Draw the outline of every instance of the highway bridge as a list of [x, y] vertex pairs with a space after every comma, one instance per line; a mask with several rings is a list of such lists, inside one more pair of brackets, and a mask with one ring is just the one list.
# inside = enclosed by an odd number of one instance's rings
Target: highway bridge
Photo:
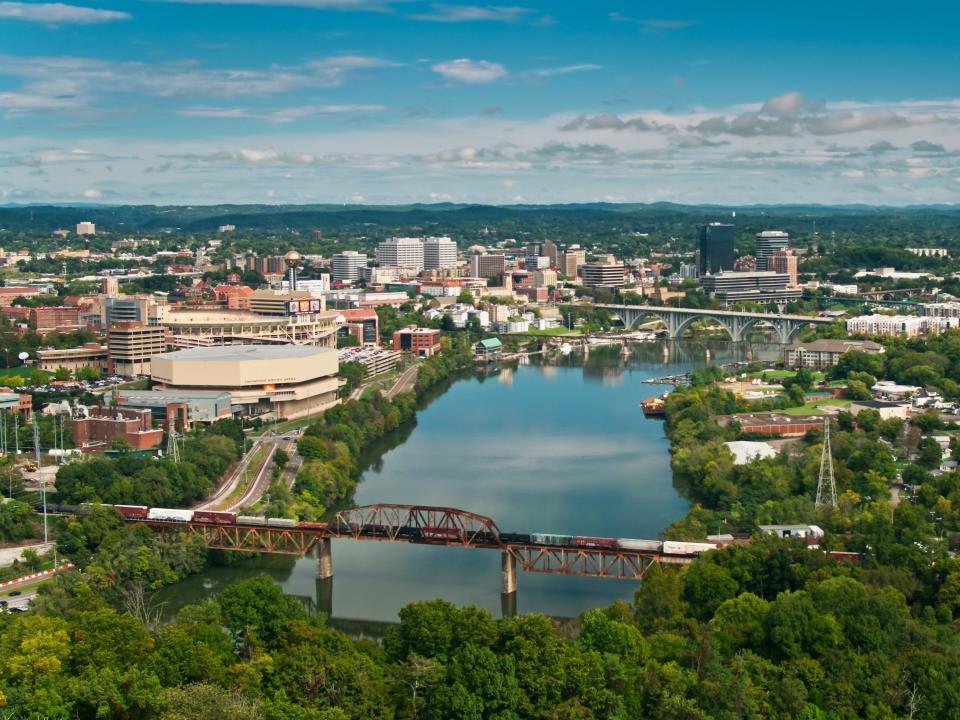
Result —
[[800, 329], [816, 324], [829, 324], [835, 321], [831, 318], [786, 314], [762, 313], [636, 305], [596, 304], [596, 308], [606, 310], [620, 318], [626, 329], [631, 330], [643, 320], [652, 317], [659, 319], [664, 323], [671, 339], [679, 339], [695, 320], [713, 320], [725, 329], [733, 341], [738, 342], [745, 340], [747, 333], [758, 325], [772, 326], [779, 333], [779, 339], [782, 344], [787, 344]]
[[[501, 593], [513, 593], [517, 587], [517, 568], [529, 572], [634, 580], [640, 580], [653, 563], [688, 564], [698, 553], [711, 549], [713, 545], [595, 537], [509, 533], [502, 532], [491, 518], [455, 508], [416, 505], [378, 504], [341, 510], [328, 522], [311, 522], [280, 519], [242, 518], [211, 520], [211, 513], [198, 513], [188, 521], [125, 516], [127, 521], [151, 526], [161, 534], [186, 531], [201, 538], [208, 549], [303, 556], [313, 552], [317, 556], [317, 580], [333, 576], [332, 540], [355, 540], [420, 544], [493, 550], [501, 553]], [[171, 515], [190, 511], [169, 511]]]

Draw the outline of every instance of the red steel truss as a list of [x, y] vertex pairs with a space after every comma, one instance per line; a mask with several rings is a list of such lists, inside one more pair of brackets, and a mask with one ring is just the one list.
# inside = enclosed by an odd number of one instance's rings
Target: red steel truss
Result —
[[570, 547], [512, 546], [507, 551], [515, 557], [520, 568], [525, 572], [529, 572], [637, 580], [641, 579], [652, 564], [661, 561], [657, 554], [630, 551], [593, 549]]
[[503, 547], [499, 530], [492, 518], [453, 508], [428, 506], [413, 506], [394, 504], [378, 504], [347, 509], [337, 513], [329, 524], [328, 537], [348, 537], [354, 539], [371, 539], [397, 541], [428, 542], [462, 546]]
[[185, 531], [201, 537], [207, 548], [234, 551], [305, 556], [320, 535], [315, 531], [301, 529], [258, 526], [249, 526], [143, 520], [144, 524], [157, 528], [162, 536], [171, 531]]

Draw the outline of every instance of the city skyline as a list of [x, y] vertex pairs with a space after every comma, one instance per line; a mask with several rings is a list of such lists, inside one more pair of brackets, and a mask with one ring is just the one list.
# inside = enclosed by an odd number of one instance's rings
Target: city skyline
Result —
[[891, 3], [873, 4], [869, 16], [854, 8], [777, 8], [775, 15], [756, 2], [720, 8], [698, 1], [668, 8], [636, 8], [626, 3], [493, 5], [380, 0], [165, 0], [116, 2], [106, 0], [74, 3], [0, 2], [0, 30], [6, 39], [0, 71], [0, 203], [359, 203], [474, 202], [496, 203], [607, 202], [915, 204], [956, 202], [960, 186], [959, 101], [954, 83], [957, 55], [951, 32], [957, 9], [928, 3], [905, 14]]

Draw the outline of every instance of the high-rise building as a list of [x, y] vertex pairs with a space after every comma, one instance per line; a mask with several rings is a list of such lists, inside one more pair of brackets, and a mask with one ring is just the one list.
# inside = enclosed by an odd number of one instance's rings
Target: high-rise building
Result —
[[557, 246], [554, 242], [547, 240], [542, 245], [542, 255], [549, 259], [551, 268], [557, 269], [558, 267], [559, 252]]
[[786, 273], [789, 277], [788, 287], [797, 287], [798, 283], [798, 257], [794, 255], [792, 250], [786, 249], [781, 249], [776, 252], [770, 257], [768, 262], [770, 270], [782, 274]]
[[622, 287], [625, 283], [625, 266], [612, 255], [598, 257], [594, 262], [585, 263], [579, 268], [585, 287]]
[[384, 241], [379, 244], [376, 251], [377, 264], [408, 267], [420, 273], [424, 268], [424, 242], [419, 238], [403, 238], [395, 237]]
[[775, 270], [770, 263], [771, 257], [780, 250], [787, 249], [789, 242], [789, 233], [782, 231], [775, 231], [767, 230], [756, 234], [756, 269], [760, 271]]
[[166, 327], [148, 326], [141, 323], [130, 322], [116, 324], [109, 328], [107, 336], [109, 373], [113, 374], [133, 376], [150, 374], [152, 357], [166, 351], [169, 344], [169, 331]]
[[451, 268], [457, 266], [457, 247], [455, 242], [448, 237], [429, 237], [423, 241], [423, 269], [427, 270]]
[[536, 256], [527, 255], [525, 259], [525, 266], [526, 270], [531, 271], [549, 269], [551, 265], [550, 260], [547, 256], [540, 255]]
[[488, 278], [492, 276], [498, 276], [504, 273], [506, 262], [505, 254], [481, 254], [470, 257], [469, 266], [469, 273], [471, 277], [475, 277]]
[[586, 262], [586, 252], [583, 250], [569, 250], [562, 253], [561, 254], [557, 268], [559, 272], [568, 278], [572, 279], [577, 277], [578, 273], [578, 267], [582, 265]]
[[86, 221], [82, 221], [77, 223], [76, 228], [76, 235], [95, 235], [96, 231], [95, 224], [92, 222]]
[[534, 288], [545, 288], [557, 285], [557, 272], [550, 269], [542, 269], [544, 270], [539, 270], [534, 273]]
[[701, 275], [713, 274], [732, 269], [734, 262], [734, 225], [715, 222], [698, 226], [698, 270]]
[[332, 271], [332, 277], [334, 281], [345, 282], [357, 282], [360, 268], [367, 266], [367, 255], [350, 250], [340, 253], [334, 254], [331, 259]]

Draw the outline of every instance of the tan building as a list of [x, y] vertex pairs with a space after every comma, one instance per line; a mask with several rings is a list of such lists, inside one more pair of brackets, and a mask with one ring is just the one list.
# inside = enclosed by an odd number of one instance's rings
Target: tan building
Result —
[[557, 272], [549, 269], [534, 271], [534, 288], [547, 288], [551, 286], [557, 287]]
[[294, 419], [319, 413], [338, 403], [338, 391], [342, 383], [337, 377], [338, 359], [337, 350], [307, 346], [280, 346], [248, 345], [242, 346], [195, 348], [157, 355], [153, 359], [151, 377], [161, 390], [218, 390], [230, 393], [233, 410], [249, 417], [266, 416]]
[[584, 286], [589, 287], [621, 287], [625, 285], [625, 266], [612, 255], [604, 255], [592, 262], [583, 264], [580, 268]]
[[842, 354], [852, 350], [874, 354], [884, 352], [884, 347], [877, 342], [836, 339], [821, 339], [807, 343], [795, 343], [784, 347], [784, 363], [787, 368], [794, 368], [805, 367], [811, 369], [822, 370], [835, 366]]
[[586, 263], [586, 252], [583, 250], [572, 250], [561, 253], [558, 257], [557, 271], [570, 279], [576, 278], [578, 274], [578, 267]]
[[140, 323], [117, 323], [108, 329], [108, 372], [111, 374], [133, 376], [138, 375], [149, 375], [151, 371], [151, 358], [166, 351], [169, 345], [169, 331], [164, 327], [144, 325]]
[[786, 249], [773, 253], [768, 260], [769, 268], [776, 273], [787, 274], [789, 277], [788, 287], [797, 287], [798, 283], [798, 257], [794, 254], [792, 250]]
[[73, 373], [80, 369], [89, 367], [101, 374], [106, 373], [108, 366], [108, 346], [94, 342], [84, 344], [81, 348], [55, 349], [51, 348], [38, 350], [36, 354], [38, 368], [45, 371], [54, 372], [60, 368], [64, 368]]

